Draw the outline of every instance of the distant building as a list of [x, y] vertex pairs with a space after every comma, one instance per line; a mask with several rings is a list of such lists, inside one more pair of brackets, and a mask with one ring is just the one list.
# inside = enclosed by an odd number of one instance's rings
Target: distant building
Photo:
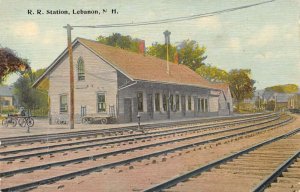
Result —
[[[80, 123], [80, 117], [89, 114], [94, 114], [99, 115], [103, 114], [116, 116], [118, 122], [130, 122], [137, 121], [137, 115], [140, 114], [142, 121], [150, 120], [173, 119], [192, 117], [208, 116], [229, 115], [232, 110], [232, 100], [230, 91], [228, 85], [224, 84], [214, 84], [209, 82], [190, 69], [186, 66], [169, 62], [170, 66], [169, 75], [166, 71], [167, 67], [166, 61], [152, 56], [148, 56], [105, 45], [98, 42], [80, 38], [76, 38], [72, 44], [73, 48], [73, 52], [75, 81], [75, 119]], [[69, 111], [69, 60], [67, 48], [49, 67], [45, 72], [33, 85], [35, 87], [43, 85], [44, 80], [48, 78], [50, 82], [43, 86], [47, 86], [50, 99], [50, 112], [52, 120], [60, 116], [68, 117]]]
[[267, 104], [271, 102], [273, 102], [275, 108], [275, 102], [276, 104], [276, 110], [286, 110], [292, 108], [297, 108], [299, 105], [299, 98], [300, 92], [295, 94], [285, 93], [279, 93], [272, 91], [258, 90], [254, 92], [254, 96], [253, 97], [249, 99], [245, 99], [244, 102], [250, 104], [255, 105], [255, 107], [261, 106], [259, 107], [262, 109], [264, 109]]
[[263, 95], [263, 99], [264, 103], [267, 103], [273, 101], [275, 103], [275, 107], [277, 111], [281, 111], [286, 110], [290, 108], [290, 106], [289, 99], [295, 94], [283, 93], [279, 93], [272, 91], [265, 91]]
[[289, 98], [288, 103], [290, 109], [300, 109], [300, 89], [298, 92], [294, 94]]
[[1, 104], [0, 108], [3, 109], [15, 106], [16, 105], [16, 101], [13, 95], [13, 87], [11, 86], [0, 86], [0, 106]]

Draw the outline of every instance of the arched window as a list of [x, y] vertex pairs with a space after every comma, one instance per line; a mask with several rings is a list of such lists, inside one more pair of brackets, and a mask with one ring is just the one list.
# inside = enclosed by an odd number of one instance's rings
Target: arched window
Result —
[[84, 62], [82, 58], [83, 57], [79, 57], [77, 63], [78, 80], [81, 81], [81, 80], [85, 80], [85, 75], [84, 66]]

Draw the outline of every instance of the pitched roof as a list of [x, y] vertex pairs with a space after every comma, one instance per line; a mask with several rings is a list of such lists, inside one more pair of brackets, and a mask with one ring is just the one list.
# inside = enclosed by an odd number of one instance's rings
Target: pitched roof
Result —
[[14, 89], [10, 86], [0, 86], [0, 96], [12, 97], [13, 95], [12, 90]]
[[[153, 56], [146, 56], [119, 48], [114, 47], [110, 46], [94, 41], [86, 39], [80, 38], [76, 38], [73, 43], [73, 46], [78, 42], [93, 52], [112, 66], [129, 77], [134, 80], [141, 80], [155, 82], [161, 82], [165, 83], [187, 85], [213, 89], [221, 89], [215, 84], [211, 83], [186, 66], [181, 64], [181, 65], [169, 62], [170, 70], [170, 74], [167, 74], [167, 63], [166, 61]], [[44, 78], [45, 74], [49, 72], [55, 65], [61, 56], [67, 52], [67, 48], [59, 58], [54, 61], [48, 68], [44, 74], [33, 84], [34, 88]]]
[[293, 96], [293, 94], [282, 93], [278, 93], [277, 95], [276, 93], [276, 98], [277, 102], [288, 102], [289, 98]]
[[222, 90], [225, 95], [226, 99], [226, 100], [232, 97], [231, 94], [229, 86], [229, 84], [225, 83], [216, 83], [212, 85], [215, 87], [214, 88]]
[[192, 85], [201, 87], [210, 88], [214, 88], [213, 84], [203, 78], [186, 66], [184, 65], [180, 65], [169, 62], [170, 70], [169, 76], [166, 71], [167, 69], [167, 63], [166, 61], [153, 56], [146, 56], [119, 48], [114, 47], [105, 45], [98, 42], [85, 39], [81, 38], [78, 38], [79, 42], [86, 46], [92, 50], [98, 55], [102, 57], [111, 64], [129, 76], [133, 79], [137, 80], [141, 80], [161, 82]]

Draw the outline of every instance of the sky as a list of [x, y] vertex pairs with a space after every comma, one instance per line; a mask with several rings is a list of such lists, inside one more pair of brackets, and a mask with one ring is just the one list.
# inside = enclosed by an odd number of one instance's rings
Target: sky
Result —
[[[175, 44], [187, 39], [195, 40], [201, 45], [205, 45], [207, 58], [205, 63], [227, 70], [244, 68], [252, 70], [252, 77], [256, 82], [255, 86], [259, 89], [275, 85], [292, 83], [300, 85], [300, 26], [299, 22], [300, 8], [300, 0], [277, 0], [273, 2], [250, 8], [222, 14], [216, 16], [172, 23], [133, 27], [111, 28], [73, 28], [72, 33], [72, 39], [79, 37], [95, 40], [99, 35], [108, 36], [115, 32], [145, 40], [147, 47], [154, 42], [164, 43], [163, 31], [167, 30], [171, 31], [171, 43]], [[76, 1], [68, 0], [25, 0], [0, 0], [0, 46], [8, 47], [16, 51], [20, 57], [29, 59], [32, 69], [45, 68], [51, 64], [66, 47], [67, 43], [66, 29], [62, 28], [67, 24], [74, 25], [96, 25], [122, 23], [131, 23], [194, 15], [209, 12], [261, 2], [266, 0], [156, 0], [80, 0]], [[35, 11], [40, 8], [44, 13], [48, 10], [81, 10], [107, 9], [109, 13], [96, 15], [51, 15], [47, 14], [39, 15], [28, 15], [28, 10]], [[13, 83], [18, 77], [14, 75], [8, 79], [8, 84]], [[111, 14], [111, 9], [116, 9], [119, 14]]]

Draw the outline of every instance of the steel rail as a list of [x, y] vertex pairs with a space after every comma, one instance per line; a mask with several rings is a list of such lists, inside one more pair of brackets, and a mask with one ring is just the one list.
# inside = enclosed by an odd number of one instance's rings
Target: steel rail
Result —
[[[30, 171], [42, 169], [47, 169], [51, 167], [64, 165], [74, 163], [91, 160], [94, 160], [103, 157], [111, 156], [134, 151], [166, 144], [178, 142], [186, 140], [191, 139], [212, 135], [214, 135], [214, 133], [207, 133], [198, 136], [194, 136], [187, 138], [178, 139], [169, 141], [162, 142], [151, 144], [136, 147], [132, 148], [114, 151], [105, 153], [101, 153], [96, 155], [88, 156], [83, 157], [69, 160], [52, 163], [45, 164], [33, 167], [26, 168], [10, 171], [4, 172], [0, 172], [0, 177], [6, 177], [11, 176], [18, 173], [28, 172]], [[202, 141], [195, 144], [199, 144], [199, 145], [211, 142], [213, 140], [205, 140], [207, 141]], [[238, 129], [242, 129], [250, 127], [256, 125], [245, 126], [247, 127], [238, 128]], [[226, 138], [230, 138], [232, 135], [227, 136], [221, 138], [223, 139]], [[233, 134], [233, 136], [234, 137], [237, 134]], [[256, 129], [254, 130], [259, 130], [260, 128]]]
[[[31, 189], [44, 184], [51, 183], [64, 179], [69, 179], [73, 178], [77, 176], [84, 175], [91, 173], [91, 172], [100, 171], [104, 169], [111, 168], [116, 166], [123, 165], [137, 161], [145, 159], [149, 159], [149, 158], [158, 156], [160, 155], [174, 152], [174, 149], [168, 149], [170, 150], [161, 151], [150, 154], [145, 155], [129, 159], [116, 162], [90, 168], [81, 170], [78, 171], [49, 178], [31, 182], [29, 183], [23, 184], [16, 186], [1, 189], [3, 192], [12, 191]], [[256, 147], [265, 145], [266, 143], [270, 143], [281, 138], [283, 138], [296, 133], [300, 131], [300, 128], [296, 130], [280, 136], [261, 143], [257, 145], [255, 145]], [[237, 153], [226, 158], [229, 160], [233, 156], [240, 156], [237, 154], [242, 154], [250, 151], [254, 149], [252, 147]], [[184, 146], [176, 148], [176, 150], [181, 150], [186, 148], [188, 146]], [[221, 163], [217, 163], [218, 161], [212, 164], [217, 165]], [[189, 147], [195, 147], [194, 143], [193, 145], [189, 145]], [[147, 191], [153, 191], [151, 189]]]
[[[82, 131], [70, 132], [58, 133], [48, 134], [44, 134], [28, 136], [11, 137], [7, 138], [0, 138], [1, 145], [11, 145], [35, 142], [49, 141], [52, 140], [70, 138], [82, 136], [86, 136], [95, 135], [95, 133], [101, 134], [110, 133], [114, 133], [122, 131], [126, 131], [127, 128], [130, 131], [134, 130], [138, 130], [136, 125], [130, 125], [132, 126], [127, 126], [115, 128], [100, 129]], [[260, 114], [247, 115], [243, 116], [236, 116], [217, 118], [201, 119], [191, 120], [187, 120], [176, 122], [168, 122], [162, 123], [146, 124], [141, 126], [145, 129], [150, 129], [157, 128], [165, 126], [178, 126], [188, 124], [193, 124], [197, 123], [210, 122], [214, 120], [220, 121], [225, 120], [249, 118], [257, 116], [271, 115], [275, 113]]]
[[256, 186], [253, 190], [253, 192], [261, 192], [265, 190], [266, 188], [270, 186], [272, 182], [274, 182], [277, 178], [278, 177], [285, 171], [286, 171], [289, 166], [295, 162], [300, 155], [300, 151], [299, 151], [294, 154], [287, 160], [279, 166], [274, 171], [274, 172], [269, 175], [269, 176]]
[[180, 176], [175, 177], [171, 179], [157, 185], [144, 190], [144, 192], [152, 192], [161, 191], [165, 189], [169, 188], [181, 182], [183, 182], [187, 180], [192, 177], [194, 177], [202, 173], [222, 164], [223, 164], [240, 156], [256, 149], [263, 146], [279, 140], [288, 137], [297, 133], [300, 132], [300, 128], [297, 129], [288, 133], [269, 140], [263, 142], [243, 150], [232, 155], [226, 156], [226, 157], [213, 162], [201, 167], [188, 172]]
[[[133, 141], [144, 139], [159, 137], [187, 132], [189, 131], [187, 131], [175, 131], [175, 132], [146, 136], [137, 137], [133, 138], [114, 141], [104, 142], [106, 143], [91, 144], [82, 146], [72, 147], [55, 150], [49, 150], [45, 152], [41, 152], [26, 154], [14, 156], [12, 156], [0, 158], [0, 161], [11, 161], [17, 159], [23, 159], [35, 156], [39, 156], [44, 155], [56, 153], [67, 151], [80, 149], [84, 149], [90, 147], [98, 147], [107, 145]], [[276, 117], [278, 118], [270, 119], [270, 120], [249, 125], [246, 125], [242, 127], [230, 129], [203, 134], [183, 138], [175, 140], [171, 140], [170, 142], [175, 141], [182, 141], [212, 135], [239, 130], [247, 128], [272, 122], [277, 120], [281, 117]], [[197, 131], [202, 130], [205, 128], [193, 128], [190, 131]], [[216, 128], [219, 126], [212, 126], [205, 129], [207, 129]], [[168, 142], [170, 141], [166, 141], [166, 143]]]
[[[138, 134], [113, 137], [97, 139], [82, 141], [77, 142], [69, 143], [54, 145], [39, 147], [16, 150], [6, 151], [0, 152], [0, 155], [16, 154], [17, 153], [30, 151], [37, 150], [49, 149], [53, 148], [66, 146], [77, 145], [86, 143], [97, 142], [105, 141], [115, 139], [119, 139], [121, 140], [112, 141], [104, 143], [98, 144], [90, 144], [83, 146], [66, 148], [66, 149], [47, 151], [47, 153], [51, 153], [60, 152], [76, 149], [83, 149], [81, 148], [100, 146], [107, 144], [112, 144], [120, 142], [127, 142], [139, 139], [144, 139], [156, 137], [182, 133], [199, 131], [200, 130], [205, 130], [209, 129], [216, 128], [226, 125], [234, 125], [238, 123], [244, 123], [271, 118], [269, 116], [265, 117], [266, 116], [262, 117], [258, 117], [254, 119], [248, 119], [237, 121], [221, 123], [216, 124], [212, 125], [197, 125], [180, 128], [169, 130], [165, 130], [149, 133]], [[279, 116], [275, 115], [272, 118], [277, 117], [273, 120], [279, 119]], [[129, 137], [133, 137], [129, 139], [123, 139], [122, 141], [122, 138], [127, 138]], [[0, 158], [0, 161], [3, 161], [3, 158]], [[37, 155], [44, 155], [41, 153]], [[25, 157], [30, 157], [31, 155], [29, 155]], [[37, 153], [33, 153], [31, 154], [35, 154]]]
[[[161, 142], [163, 143], [152, 144], [145, 146], [141, 146], [129, 149], [127, 149], [116, 151], [89, 156], [69, 160], [46, 164], [37, 166], [10, 171], [5, 172], [1, 172], [0, 175], [2, 177], [6, 177], [14, 175], [14, 174], [30, 172], [37, 170], [44, 169], [48, 169], [55, 166], [62, 166], [67, 164], [85, 161], [90, 160], [94, 160], [98, 158], [110, 156], [128, 152], [132, 152], [134, 150], [132, 149], [137, 150], [154, 146], [160, 145], [168, 142]], [[272, 125], [268, 125], [261, 128], [256, 129], [243, 132], [220, 137], [204, 141], [197, 142], [189, 144], [184, 145], [177, 147], [153, 153], [139, 157], [137, 157], [139, 161], [145, 158], [147, 158], [154, 157], [160, 155], [170, 153], [172, 153], [176, 151], [198, 146], [226, 139], [243, 135], [250, 133], [251, 133], [264, 130], [276, 126], [284, 124], [290, 121], [293, 118], [291, 118], [281, 122]], [[129, 162], [134, 162], [136, 158], [134, 158]], [[171, 141], [176, 143], [176, 140]], [[168, 143], [170, 142], [169, 140]]]

